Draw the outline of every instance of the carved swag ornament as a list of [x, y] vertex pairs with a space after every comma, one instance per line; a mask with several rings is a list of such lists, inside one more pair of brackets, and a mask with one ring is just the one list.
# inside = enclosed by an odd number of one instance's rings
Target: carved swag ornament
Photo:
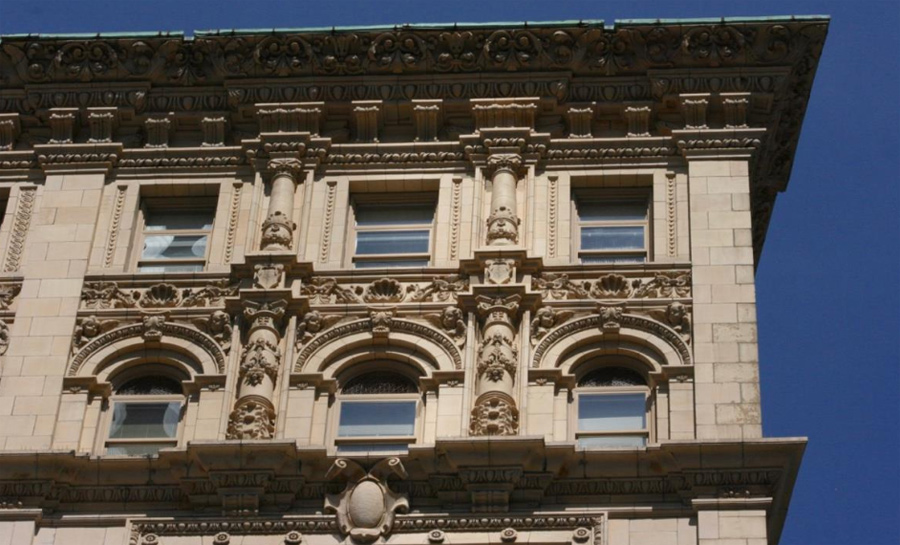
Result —
[[392, 475], [402, 479], [407, 478], [407, 472], [398, 458], [383, 459], [374, 465], [368, 472], [359, 464], [351, 460], [338, 458], [325, 476], [330, 480], [341, 478], [346, 481], [346, 487], [341, 493], [326, 495], [325, 510], [336, 515], [339, 532], [357, 543], [369, 543], [389, 535], [393, 528], [395, 513], [404, 513], [408, 511], [409, 505], [406, 495], [393, 492], [388, 485], [388, 480]]

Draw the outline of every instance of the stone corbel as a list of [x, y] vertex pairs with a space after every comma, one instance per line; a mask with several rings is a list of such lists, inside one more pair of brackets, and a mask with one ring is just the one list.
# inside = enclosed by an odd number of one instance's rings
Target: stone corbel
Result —
[[353, 122], [356, 142], [378, 142], [382, 113], [383, 102], [379, 100], [374, 101], [352, 101]]
[[4, 113], [0, 115], [0, 151], [11, 151], [15, 146], [16, 141], [21, 131], [21, 125], [19, 113]]
[[166, 148], [168, 147], [174, 116], [174, 112], [164, 116], [149, 116], [144, 122], [144, 127], [146, 135], [146, 139], [145, 148]]
[[534, 129], [539, 100], [535, 98], [512, 98], [506, 99], [493, 98], [489, 99], [472, 99], [471, 101], [476, 130], [495, 128], [525, 128], [530, 130]]
[[201, 120], [201, 129], [203, 137], [203, 141], [200, 147], [220, 147], [225, 145], [225, 141], [227, 124], [227, 119], [222, 115], [217, 117], [203, 117]]
[[87, 108], [87, 121], [90, 132], [89, 143], [108, 143], [113, 141], [119, 120], [119, 115], [118, 108], [112, 107]]
[[567, 115], [569, 124], [569, 138], [592, 138], [592, 124], [595, 113], [595, 102], [590, 104], [570, 106], [567, 111]]
[[50, 144], [70, 144], [74, 142], [75, 132], [75, 125], [79, 108], [51, 108], [49, 111], [49, 123], [51, 127], [51, 135]]
[[751, 93], [721, 93], [721, 97], [725, 120], [725, 128], [735, 128], [739, 129], [748, 127], [747, 120], [747, 115]]
[[707, 114], [709, 103], [710, 93], [692, 93], [690, 94], [683, 94], [679, 95], [680, 102], [685, 122], [685, 129], [707, 129]]
[[652, 111], [652, 107], [648, 104], [634, 104], [628, 105], [624, 108], [623, 113], [627, 126], [627, 137], [650, 137], [650, 122]]
[[256, 116], [259, 122], [259, 129], [261, 134], [270, 133], [297, 133], [304, 132], [309, 133], [313, 136], [318, 136], [320, 132], [325, 110], [323, 102], [301, 102], [297, 103], [260, 103], [255, 105]]
[[413, 100], [413, 111], [416, 130], [416, 136], [415, 141], [420, 142], [438, 141], [442, 120], [442, 107], [443, 101], [439, 99], [437, 100]]

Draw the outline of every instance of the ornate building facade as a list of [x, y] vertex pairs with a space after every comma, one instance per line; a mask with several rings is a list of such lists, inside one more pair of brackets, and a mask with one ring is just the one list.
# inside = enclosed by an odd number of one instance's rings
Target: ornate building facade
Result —
[[761, 545], [778, 541], [806, 440], [763, 438], [760, 411], [754, 276], [776, 194], [785, 188], [828, 21], [819, 17], [747, 20], [449, 26], [180, 34], [3, 37], [0, 46], [0, 362], [0, 545], [270, 545], [523, 543], [613, 545]]

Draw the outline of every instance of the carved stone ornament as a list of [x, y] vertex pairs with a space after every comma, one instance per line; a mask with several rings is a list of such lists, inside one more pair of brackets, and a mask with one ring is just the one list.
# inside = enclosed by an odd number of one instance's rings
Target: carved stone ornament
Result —
[[501, 382], [507, 374], [514, 379], [518, 360], [518, 349], [509, 337], [499, 333], [484, 339], [478, 349], [476, 371], [479, 378], [483, 377], [492, 382]]
[[251, 328], [266, 327], [275, 330], [279, 324], [284, 314], [287, 302], [284, 300], [262, 302], [248, 301], [244, 301], [244, 318], [251, 324]]
[[303, 541], [303, 535], [298, 531], [290, 531], [285, 535], [284, 540], [284, 545], [300, 545]]
[[365, 288], [358, 288], [358, 293], [366, 303], [393, 303], [402, 301], [405, 296], [401, 283], [394, 279], [388, 278], [383, 278], [375, 281]]
[[394, 313], [391, 311], [370, 311], [370, 318], [373, 336], [376, 338], [384, 338], [388, 336], [390, 332], [393, 320]]
[[408, 478], [405, 469], [398, 458], [390, 458], [381, 460], [368, 472], [356, 462], [339, 457], [326, 474], [327, 479], [343, 478], [346, 482], [346, 488], [340, 493], [326, 496], [325, 511], [336, 514], [339, 532], [358, 543], [369, 543], [388, 536], [393, 529], [395, 514], [408, 512], [409, 504], [405, 494], [394, 493], [388, 486], [388, 480], [392, 475], [402, 479]]
[[466, 339], [466, 325], [463, 311], [456, 307], [451, 306], [446, 308], [439, 314], [427, 314], [423, 317], [430, 323], [443, 331], [455, 341], [458, 346], [464, 346]]
[[227, 439], [270, 439], [274, 436], [275, 426], [275, 414], [272, 408], [256, 399], [248, 399], [238, 405], [230, 414], [227, 435]]
[[598, 315], [600, 316], [601, 328], [604, 332], [608, 332], [613, 333], [618, 332], [621, 327], [622, 316], [624, 311], [624, 305], [617, 305], [613, 306], [599, 305], [597, 311]]
[[2, 284], [0, 287], [0, 310], [8, 310], [21, 289], [21, 284]]
[[5, 321], [0, 320], [0, 356], [5, 355], [8, 349], [10, 340], [10, 334], [9, 327]]
[[284, 271], [284, 264], [258, 264], [254, 266], [253, 287], [259, 289], [273, 289], [278, 287], [281, 283]]
[[230, 351], [233, 328], [230, 315], [224, 311], [216, 310], [208, 317], [193, 320], [193, 323], [197, 328], [209, 334], [222, 348], [226, 354]]
[[73, 353], [78, 351], [82, 347], [90, 340], [101, 334], [109, 331], [118, 326], [120, 322], [117, 320], [100, 320], [94, 315], [78, 320], [74, 331], [72, 349]]
[[269, 250], [290, 250], [292, 245], [293, 236], [293, 232], [296, 227], [295, 223], [288, 218], [284, 213], [277, 211], [268, 216], [262, 226], [262, 248]]
[[295, 343], [298, 348], [308, 342], [317, 334], [321, 331], [327, 329], [342, 319], [341, 315], [324, 315], [317, 311], [309, 311], [297, 322], [296, 339]]
[[168, 318], [167, 314], [164, 313], [160, 314], [144, 314], [142, 317], [142, 336], [145, 341], [150, 342], [159, 342], [162, 338], [164, 333], [163, 328]]
[[288, 175], [295, 177], [299, 175], [303, 166], [301, 161], [295, 158], [275, 158], [268, 161], [267, 168], [276, 175]]
[[430, 284], [422, 288], [418, 287], [411, 293], [408, 300], [414, 302], [440, 302], [455, 301], [458, 293], [466, 291], [469, 285], [469, 281], [467, 275], [448, 275], [441, 277], [435, 277]]
[[516, 261], [512, 259], [491, 259], [485, 261], [485, 278], [488, 284], [508, 284], [514, 280]]
[[500, 393], [493, 393], [484, 395], [472, 412], [470, 427], [470, 433], [475, 436], [494, 435], [516, 435], [519, 427], [519, 413], [513, 401], [504, 394]]
[[488, 230], [486, 239], [489, 246], [499, 241], [504, 241], [510, 244], [514, 244], [518, 243], [518, 230], [521, 220], [510, 210], [504, 207], [502, 207], [491, 213], [487, 221]]
[[551, 329], [566, 322], [572, 317], [574, 313], [570, 311], [557, 311], [550, 307], [545, 306], [538, 309], [531, 322], [531, 341], [532, 345], [536, 345]]
[[255, 386], [261, 384], [266, 375], [274, 382], [277, 377], [278, 369], [281, 358], [278, 347], [267, 340], [262, 338], [258, 338], [248, 343], [243, 354], [240, 367], [240, 378], [249, 385]]
[[485, 171], [491, 175], [495, 174], [499, 171], [506, 170], [517, 176], [521, 173], [523, 163], [521, 155], [509, 153], [495, 153], [488, 157]]
[[671, 327], [689, 342], [691, 329], [690, 311], [687, 306], [677, 301], [669, 304], [665, 310], [650, 310], [648, 313], [651, 317]]

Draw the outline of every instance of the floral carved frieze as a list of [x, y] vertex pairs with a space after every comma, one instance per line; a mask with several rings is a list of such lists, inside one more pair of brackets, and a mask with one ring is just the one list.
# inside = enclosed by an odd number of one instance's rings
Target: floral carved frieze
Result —
[[468, 290], [469, 283], [467, 277], [459, 274], [433, 278], [430, 283], [414, 282], [402, 282], [392, 278], [382, 278], [367, 284], [351, 283], [343, 284], [337, 278], [313, 277], [301, 287], [301, 294], [309, 297], [311, 304], [318, 305], [341, 304], [384, 304], [407, 303], [440, 302], [456, 303], [458, 293]]
[[281, 33], [216, 36], [200, 33], [192, 40], [175, 37], [153, 37], [106, 39], [36, 40], [32, 36], [4, 41], [3, 48], [19, 78], [24, 82], [101, 81], [142, 79], [178, 85], [217, 82], [227, 78], [326, 75], [395, 74], [405, 73], [565, 70], [598, 75], [627, 74], [650, 68], [734, 66], [790, 62], [807, 48], [811, 39], [824, 37], [826, 25], [821, 22], [784, 22], [766, 24], [624, 25], [611, 30], [589, 24], [570, 28], [486, 29], [416, 29], [388, 31], [359, 31], [344, 33]]
[[81, 296], [81, 305], [83, 309], [98, 310], [148, 308], [183, 308], [224, 306], [224, 298], [236, 295], [238, 286], [229, 284], [227, 280], [209, 282], [206, 286], [181, 288], [169, 283], [158, 283], [145, 288], [121, 288], [118, 283], [109, 281], [85, 282]]
[[656, 299], [691, 298], [691, 271], [683, 270], [649, 273], [642, 273], [638, 275], [608, 274], [595, 279], [574, 280], [564, 273], [545, 273], [537, 275], [532, 279], [532, 289], [540, 292], [545, 300], [600, 299]]

